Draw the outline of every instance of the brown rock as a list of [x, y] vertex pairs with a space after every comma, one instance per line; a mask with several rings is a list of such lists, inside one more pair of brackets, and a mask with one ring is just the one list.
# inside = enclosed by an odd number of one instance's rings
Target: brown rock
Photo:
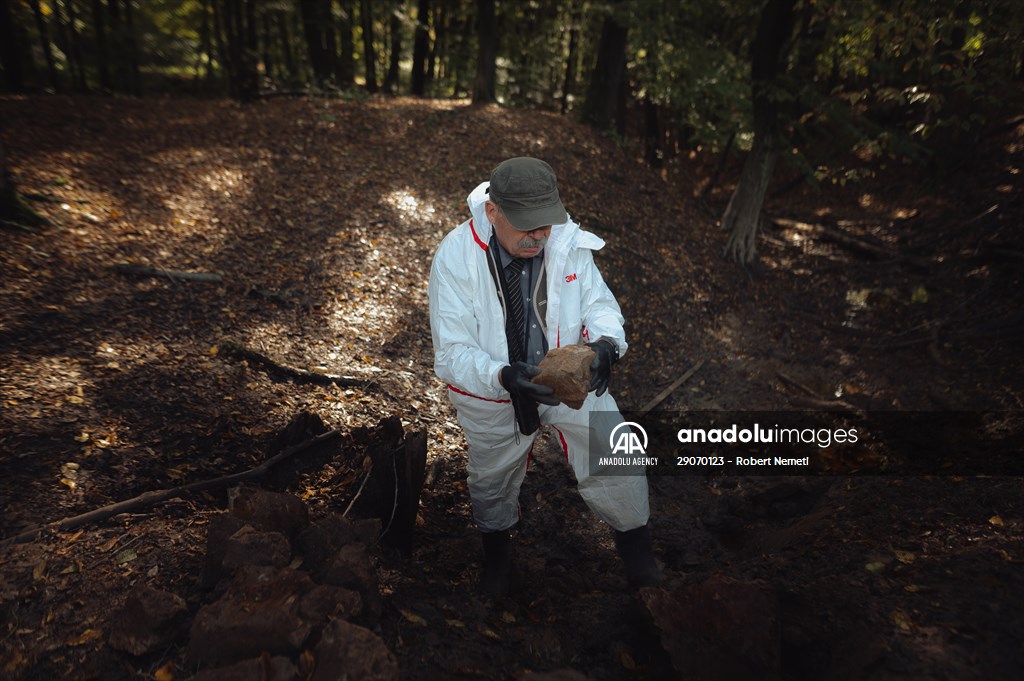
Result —
[[334, 616], [349, 620], [359, 616], [363, 609], [362, 598], [358, 592], [340, 586], [324, 585], [318, 585], [301, 596], [299, 604], [299, 613], [301, 617], [312, 622], [325, 622], [329, 617]]
[[382, 612], [382, 598], [380, 593], [377, 575], [366, 546], [360, 543], [353, 543], [345, 546], [337, 552], [324, 572], [321, 581], [326, 584], [344, 587], [358, 592], [362, 599], [364, 613], [371, 622], [375, 622]]
[[247, 524], [241, 519], [226, 512], [213, 517], [210, 522], [207, 534], [207, 550], [200, 582], [202, 588], [211, 588], [218, 584], [228, 573], [224, 570], [223, 563], [228, 539]]
[[396, 681], [399, 677], [399, 667], [396, 659], [380, 638], [366, 628], [337, 619], [324, 628], [321, 639], [315, 650], [316, 666], [312, 681], [336, 681], [340, 679], [359, 679], [363, 681]]
[[261, 532], [246, 524], [226, 540], [224, 547], [222, 565], [225, 574], [245, 565], [285, 567], [291, 560], [291, 552], [289, 542], [283, 534], [276, 532]]
[[293, 655], [298, 653], [312, 630], [312, 625], [300, 617], [299, 610], [302, 595], [313, 589], [314, 585], [308, 574], [292, 570], [269, 567], [244, 566], [239, 569], [224, 595], [217, 601], [200, 609], [191, 628], [188, 656], [197, 663], [218, 666], [258, 656], [265, 652], [275, 655]]
[[146, 586], [141, 584], [131, 592], [120, 612], [114, 617], [108, 642], [112, 648], [134, 655], [143, 655], [168, 646], [178, 636], [188, 612], [185, 601], [175, 594]]
[[272, 657], [265, 655], [257, 659], [245, 660], [226, 667], [204, 670], [191, 677], [191, 681], [296, 681], [299, 677], [299, 671], [295, 664], [289, 659], [285, 657]]
[[279, 532], [289, 539], [293, 543], [309, 523], [307, 506], [294, 495], [272, 492], [257, 488], [241, 488], [232, 505], [230, 514], [261, 531]]
[[368, 546], [373, 544], [380, 534], [381, 524], [378, 519], [358, 520], [352, 521], [338, 514], [332, 514], [312, 524], [301, 533], [298, 542], [299, 549], [304, 557], [303, 567], [318, 576], [326, 569], [331, 560], [342, 547], [351, 543], [360, 543]]
[[551, 348], [538, 366], [542, 372], [531, 380], [535, 383], [554, 387], [556, 399], [574, 409], [580, 409], [590, 389], [591, 374], [590, 365], [594, 357], [594, 351], [585, 345], [571, 345], [558, 348]]

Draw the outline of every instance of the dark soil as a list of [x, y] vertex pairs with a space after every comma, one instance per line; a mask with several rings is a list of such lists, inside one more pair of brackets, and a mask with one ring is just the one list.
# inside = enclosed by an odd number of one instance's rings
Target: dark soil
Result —
[[[465, 218], [464, 196], [504, 157], [542, 156], [558, 170], [563, 199], [574, 218], [609, 241], [598, 262], [628, 318], [631, 349], [616, 368], [613, 390], [625, 410], [643, 406], [700, 359], [704, 366], [660, 405], [659, 410], [770, 410], [840, 399], [860, 409], [1022, 411], [1021, 295], [1023, 125], [989, 138], [957, 173], [924, 186], [917, 170], [889, 169], [857, 185], [792, 190], [768, 203], [768, 214], [791, 220], [765, 226], [760, 267], [746, 271], [718, 257], [726, 237], [692, 198], [717, 159], [700, 159], [657, 175], [612, 142], [560, 116], [451, 102], [281, 100], [243, 107], [223, 101], [2, 98], [0, 131], [14, 180], [51, 227], [4, 230], [0, 259], [0, 447], [3, 537], [139, 494], [251, 468], [270, 455], [275, 435], [297, 412], [310, 411], [344, 433], [395, 414], [409, 431], [427, 431], [430, 468], [412, 557], [378, 552], [385, 607], [379, 631], [408, 679], [513, 678], [528, 670], [576, 669], [593, 679], [720, 678], [745, 641], [771, 636], [773, 648], [759, 676], [792, 679], [1011, 679], [1024, 667], [1023, 479], [940, 471], [925, 476], [651, 476], [653, 537], [667, 577], [664, 591], [642, 594], [647, 603], [675, 603], [676, 624], [655, 617], [627, 587], [610, 535], [579, 499], [554, 437], [542, 435], [521, 498], [524, 516], [516, 538], [518, 582], [511, 597], [495, 604], [477, 596], [480, 538], [470, 519], [463, 438], [433, 368], [425, 286], [432, 252], [444, 233]], [[140, 582], [175, 592], [195, 611], [206, 597], [198, 587], [207, 523], [227, 505], [225, 491], [195, 495], [91, 525], [0, 547], [0, 677], [7, 679], [150, 679], [159, 670], [186, 679], [193, 673], [180, 644], [146, 658], [130, 658], [107, 647], [106, 631], [130, 588]], [[331, 460], [300, 463], [265, 483], [303, 497], [314, 516], [346, 509], [360, 481], [362, 453], [352, 439]], [[296, 383], [219, 352], [227, 339], [289, 366], [365, 380], [351, 388]], [[112, 267], [123, 262], [223, 274], [221, 283], [123, 275]], [[795, 223], [827, 224], [891, 255], [860, 252]], [[731, 187], [727, 183], [709, 194], [710, 214], [720, 213]]]

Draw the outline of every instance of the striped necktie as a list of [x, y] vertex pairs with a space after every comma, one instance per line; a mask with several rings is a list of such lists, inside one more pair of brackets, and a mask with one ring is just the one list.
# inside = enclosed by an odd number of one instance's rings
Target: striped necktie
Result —
[[506, 322], [506, 332], [509, 347], [510, 363], [524, 360], [525, 355], [524, 341], [525, 337], [525, 312], [520, 280], [526, 261], [522, 258], [514, 258], [505, 268], [508, 291], [508, 316]]

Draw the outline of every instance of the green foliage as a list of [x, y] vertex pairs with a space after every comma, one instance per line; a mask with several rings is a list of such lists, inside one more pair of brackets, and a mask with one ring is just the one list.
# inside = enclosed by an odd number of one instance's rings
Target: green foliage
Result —
[[[856, 178], [839, 169], [821, 174], [832, 158], [854, 151], [862, 159], [894, 158], [931, 166], [939, 172], [955, 164], [987, 125], [1006, 107], [1024, 75], [1024, 4], [1016, 0], [910, 0], [882, 1], [802, 0], [797, 3], [797, 28], [786, 51], [789, 68], [764, 94], [781, 113], [786, 144], [797, 152], [783, 157], [812, 176]], [[506, 0], [498, 4], [498, 99], [506, 105], [556, 109], [585, 91], [595, 62], [603, 19], [611, 12], [628, 31], [628, 76], [630, 115], [635, 122], [642, 118], [640, 104], [654, 107], [676, 146], [721, 149], [728, 139], [749, 140], [753, 129], [749, 54], [764, 0], [557, 0]], [[193, 81], [222, 89], [228, 74], [219, 43], [208, 31], [217, 29], [210, 8], [220, 0], [136, 0], [132, 6], [137, 63], [150, 92]], [[255, 3], [261, 80], [264, 88], [301, 88], [313, 79], [309, 52], [296, 0], [261, 0]], [[434, 1], [429, 25], [434, 72], [427, 91], [436, 96], [467, 96], [475, 77], [476, 3], [472, 0]], [[28, 88], [48, 87], [39, 32], [28, 2], [10, 3], [17, 28], [15, 37]], [[92, 90], [100, 81], [100, 47], [91, 3], [76, 2], [75, 36], [80, 49], [78, 71]], [[63, 87], [70, 88], [74, 53], [63, 23], [66, 5], [56, 0], [40, 0]], [[386, 72], [391, 12], [409, 18], [412, 4], [397, 1], [372, 3], [378, 75]], [[115, 90], [127, 91], [125, 25], [107, 25], [107, 52]], [[355, 60], [362, 60], [360, 2], [335, 0], [329, 3], [334, 31], [349, 19]], [[412, 23], [404, 20], [400, 64], [408, 69], [412, 46]], [[578, 54], [568, 65], [570, 29], [576, 29]]]

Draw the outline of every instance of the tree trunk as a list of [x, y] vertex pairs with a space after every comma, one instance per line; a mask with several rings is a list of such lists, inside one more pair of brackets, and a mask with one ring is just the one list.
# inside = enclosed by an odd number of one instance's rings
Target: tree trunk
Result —
[[608, 129], [617, 121], [620, 129], [624, 122], [621, 118], [622, 107], [620, 101], [623, 97], [625, 84], [626, 51], [628, 34], [628, 28], [619, 23], [615, 13], [621, 5], [621, 0], [616, 0], [612, 6], [611, 12], [604, 19], [598, 50], [597, 62], [592, 73], [582, 113], [583, 120], [600, 129]]
[[[201, 18], [200, 31], [200, 47], [196, 69], [197, 91], [199, 85], [199, 81], [204, 78], [209, 80], [211, 73], [213, 60], [210, 19], [210, 13], [209, 0], [202, 0], [200, 7]], [[203, 65], [205, 59], [206, 65], [205, 77], [203, 73]]]
[[212, 27], [213, 31], [214, 41], [216, 45], [218, 60], [220, 68], [228, 79], [229, 87], [231, 82], [228, 51], [226, 43], [227, 22], [225, 18], [225, 12], [226, 6], [222, 0], [212, 0], [211, 4], [213, 23]]
[[259, 50], [256, 14], [256, 6], [257, 0], [245, 0], [244, 13], [244, 21], [245, 25], [242, 55], [242, 101], [250, 101], [259, 97], [259, 77], [258, 68]]
[[338, 27], [340, 52], [337, 64], [337, 80], [339, 88], [346, 89], [353, 87], [355, 74], [353, 29], [354, 8], [352, 0], [341, 0], [340, 4], [341, 10], [341, 19]]
[[0, 64], [3, 68], [4, 84], [7, 91], [18, 92], [24, 90], [24, 75], [14, 19], [10, 0], [0, 0]]
[[402, 32], [401, 19], [399, 14], [400, 7], [393, 7], [390, 13], [389, 24], [390, 41], [389, 60], [389, 67], [384, 81], [383, 88], [386, 92], [393, 94], [397, 93], [399, 78], [399, 70], [401, 55], [401, 42]]
[[132, 9], [132, 0], [125, 0], [125, 16], [126, 38], [131, 77], [131, 93], [140, 97], [142, 93], [140, 59], [138, 40], [134, 28], [134, 13]]
[[44, 17], [38, 0], [30, 0], [31, 7], [35, 20], [36, 25], [43, 54], [45, 59], [50, 86], [55, 91], [59, 91], [58, 76], [47, 24]]
[[725, 257], [745, 265], [751, 263], [757, 258], [756, 237], [760, 222], [761, 209], [778, 154], [774, 146], [774, 137], [766, 135], [755, 135], [753, 146], [744, 164], [739, 182], [728, 204], [722, 219], [722, 230], [731, 231], [724, 250]]
[[417, 21], [414, 44], [411, 83], [411, 93], [415, 96], [421, 96], [425, 95], [426, 71], [426, 63], [430, 46], [429, 42], [430, 0], [418, 0], [417, 11]]
[[478, 47], [476, 73], [472, 98], [473, 104], [484, 103], [496, 102], [497, 26], [496, 21], [495, 0], [477, 0], [478, 15], [477, 20]]
[[647, 165], [653, 168], [661, 168], [664, 159], [661, 147], [662, 136], [659, 115], [659, 106], [645, 96], [641, 104], [644, 122], [643, 129], [644, 156]]
[[367, 91], [372, 94], [377, 92], [378, 88], [376, 77], [376, 53], [374, 45], [374, 25], [371, 0], [360, 0], [360, 16], [363, 38], [365, 77], [365, 86]]
[[434, 31], [435, 39], [431, 42], [427, 60], [426, 73], [426, 82], [429, 86], [437, 77], [439, 50], [439, 42], [443, 37], [443, 24], [446, 18], [446, 9], [444, 0], [434, 7], [431, 22], [434, 27]]
[[276, 11], [275, 15], [277, 26], [282, 47], [282, 51], [288, 78], [293, 81], [299, 81], [299, 76], [297, 70], [290, 37], [288, 29], [286, 13], [283, 11]]
[[103, 5], [101, 0], [92, 0], [97, 62], [101, 89], [108, 93], [112, 91], [112, 86], [107, 52], [108, 48], [106, 37], [106, 23]]
[[82, 56], [81, 45], [81, 37], [77, 28], [77, 17], [73, 0], [64, 0], [64, 4], [68, 26], [70, 50], [69, 61], [74, 64], [73, 72], [77, 89], [83, 93], [89, 90], [85, 70], [85, 63]]
[[567, 114], [569, 107], [569, 100], [575, 87], [579, 45], [582, 0], [576, 0], [573, 4], [570, 19], [569, 41], [563, 85], [561, 103], [561, 114]]
[[323, 38], [323, 28], [319, 8], [320, 0], [300, 0], [299, 5], [310, 62], [316, 82], [321, 85], [332, 76]]
[[263, 12], [261, 19], [261, 29], [262, 35], [261, 48], [261, 58], [265, 76], [275, 82], [280, 79], [280, 75], [274, 59], [271, 52], [273, 45], [273, 35], [269, 12]]
[[726, 257], [742, 264], [750, 264], [757, 258], [756, 239], [762, 205], [777, 157], [780, 141], [778, 96], [772, 89], [777, 87], [778, 76], [784, 67], [783, 50], [791, 36], [794, 23], [794, 6], [797, 0], [768, 0], [761, 13], [757, 31], [751, 50], [751, 82], [754, 119], [754, 143], [743, 169], [739, 181], [722, 218], [722, 229], [731, 232], [723, 251]]

